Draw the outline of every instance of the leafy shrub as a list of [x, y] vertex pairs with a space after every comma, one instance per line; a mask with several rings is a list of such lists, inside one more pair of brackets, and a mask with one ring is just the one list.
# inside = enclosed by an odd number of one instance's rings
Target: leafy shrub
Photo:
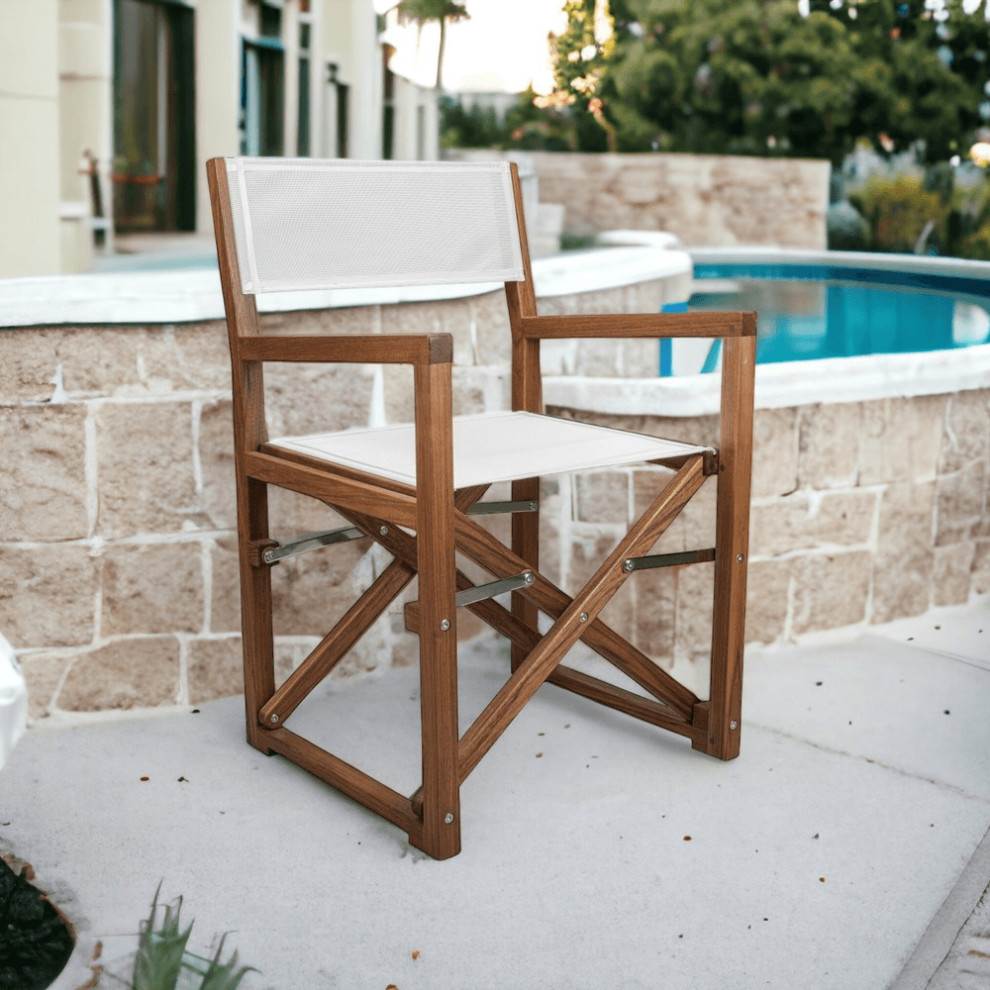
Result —
[[871, 229], [870, 248], [875, 251], [908, 253], [913, 252], [927, 226], [932, 225], [926, 240], [936, 239], [936, 243], [945, 244], [947, 240], [946, 223], [952, 207], [934, 190], [925, 190], [921, 178], [913, 176], [899, 176], [893, 179], [875, 176], [859, 191], [850, 196], [850, 201], [866, 219]]
[[[158, 904], [160, 884], [152, 904], [150, 916], [140, 925], [138, 950], [135, 956], [131, 990], [175, 990], [183, 978], [182, 986], [196, 986], [200, 990], [236, 990], [249, 967], [238, 968], [236, 951], [226, 963], [220, 962], [226, 936], [222, 938], [213, 960], [203, 960], [188, 953], [186, 947], [193, 924], [182, 930], [180, 925], [181, 897], [174, 906]], [[163, 916], [156, 929], [156, 923], [161, 909]]]
[[990, 223], [986, 223], [963, 240], [960, 245], [959, 256], [979, 260], [990, 260]]
[[832, 250], [867, 250], [870, 245], [870, 227], [856, 208], [847, 201], [834, 203], [829, 207], [826, 218], [828, 247]]

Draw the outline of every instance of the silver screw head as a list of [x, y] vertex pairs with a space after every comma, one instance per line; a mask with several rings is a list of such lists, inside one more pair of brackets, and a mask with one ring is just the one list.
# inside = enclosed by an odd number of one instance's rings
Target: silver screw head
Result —
[[454, 814], [450, 812], [445, 814], [444, 819], [444, 824], [452, 824], [454, 821]]
[[589, 617], [587, 612], [581, 612], [579, 618], [581, 623], [587, 622]]
[[738, 722], [734, 720], [733, 720], [731, 721], [730, 722], [730, 726], [729, 726], [731, 730], [736, 730], [738, 727]]
[[441, 631], [448, 631], [452, 625], [448, 619], [443, 619], [440, 624]]
[[623, 564], [623, 572], [631, 572], [633, 569], [633, 564], [632, 560], [626, 560]]
[[736, 556], [737, 562], [743, 562], [745, 558], [744, 554], [740, 553]]
[[280, 717], [277, 713], [273, 713], [270, 717], [270, 722], [274, 724], [280, 722]]
[[388, 534], [389, 530], [387, 526], [382, 525], [379, 530], [380, 535], [384, 536]]

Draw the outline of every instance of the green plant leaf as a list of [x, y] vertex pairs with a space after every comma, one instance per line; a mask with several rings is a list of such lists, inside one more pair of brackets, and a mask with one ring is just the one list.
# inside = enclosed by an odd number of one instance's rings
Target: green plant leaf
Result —
[[200, 990], [236, 990], [245, 974], [253, 969], [252, 967], [241, 967], [238, 971], [237, 966], [238, 959], [236, 950], [226, 964], [221, 964], [220, 959], [226, 937], [225, 934], [221, 939], [216, 953], [200, 986]]
[[132, 984], [134, 990], [174, 990], [178, 981], [183, 954], [192, 928], [191, 923], [185, 931], [180, 931], [180, 917], [182, 898], [178, 900], [174, 913], [169, 905], [164, 906], [164, 916], [159, 931], [154, 930], [159, 907], [158, 900], [162, 884], [158, 884], [149, 916], [140, 926], [138, 949], [135, 958]]

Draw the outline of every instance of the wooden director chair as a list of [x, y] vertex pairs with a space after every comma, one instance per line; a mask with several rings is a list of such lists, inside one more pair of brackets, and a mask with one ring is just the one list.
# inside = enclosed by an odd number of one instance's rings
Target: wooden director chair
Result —
[[[440, 860], [460, 852], [459, 787], [544, 681], [552, 683], [690, 739], [693, 747], [723, 760], [738, 756], [746, 579], [756, 319], [753, 313], [654, 314], [546, 317], [537, 314], [516, 168], [505, 163], [366, 162], [243, 158], [210, 160], [208, 171], [231, 353], [246, 706], [249, 742], [265, 753], [279, 752], [403, 829], [413, 845]], [[711, 337], [723, 339], [720, 442], [716, 450], [546, 416], [541, 400], [540, 341], [547, 338]], [[266, 334], [260, 330], [254, 296], [268, 291], [491, 282], [504, 283], [512, 336], [512, 411], [452, 417], [452, 337], [448, 334], [314, 336]], [[284, 722], [416, 576], [419, 600], [405, 607], [406, 626], [419, 636], [423, 784], [409, 798], [288, 729]], [[271, 564], [292, 549], [269, 538], [267, 489], [271, 484], [305, 494], [331, 506], [352, 528], [305, 541], [309, 546], [355, 535], [371, 537], [395, 558], [304, 661], [277, 690], [273, 668]], [[539, 476], [637, 462], [666, 464], [676, 473], [574, 598], [538, 572]], [[264, 362], [399, 363], [413, 367], [415, 423], [270, 440], [266, 433], [263, 382]], [[709, 698], [701, 700], [597, 617], [605, 604], [640, 568], [715, 560], [714, 617]], [[512, 674], [463, 736], [458, 728], [456, 611], [465, 606], [512, 642]], [[659, 537], [710, 475], [717, 475], [716, 547], [685, 554], [649, 555]], [[579, 639], [644, 689], [649, 699], [559, 663]], [[512, 512], [511, 546], [505, 546], [472, 518], [478, 510]], [[456, 568], [455, 551], [481, 566], [493, 580], [477, 586]], [[512, 482], [511, 502], [480, 503], [492, 482]], [[539, 612], [554, 620], [548, 632], [538, 631]], [[510, 610], [493, 598], [512, 590]]]

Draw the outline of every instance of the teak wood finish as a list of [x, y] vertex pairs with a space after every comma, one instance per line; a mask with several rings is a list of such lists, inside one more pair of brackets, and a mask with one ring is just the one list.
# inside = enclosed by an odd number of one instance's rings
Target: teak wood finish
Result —
[[[689, 739], [694, 748], [726, 761], [739, 753], [751, 466], [756, 319], [752, 312], [538, 317], [516, 168], [512, 176], [525, 279], [504, 284], [512, 336], [512, 409], [542, 414], [540, 340], [574, 337], [716, 337], [724, 339], [718, 452], [705, 451], [668, 462], [677, 472], [581, 590], [572, 598], [539, 573], [539, 511], [513, 513], [510, 546], [503, 545], [467, 513], [488, 487], [454, 490], [451, 392], [452, 338], [447, 334], [344, 336], [274, 336], [261, 333], [254, 298], [241, 290], [225, 161], [213, 158], [207, 166], [231, 353], [247, 737], [258, 750], [285, 756], [404, 830], [412, 844], [439, 860], [460, 852], [460, 786], [543, 682], [556, 685]], [[284, 724], [294, 711], [416, 576], [420, 597], [405, 608], [406, 626], [420, 637], [422, 785], [408, 798], [289, 730]], [[414, 367], [417, 485], [413, 487], [269, 446], [265, 423], [263, 362], [395, 363]], [[279, 688], [274, 678], [271, 577], [261, 555], [269, 546], [267, 485], [281, 486], [323, 501], [394, 556], [390, 564]], [[599, 618], [601, 610], [631, 574], [622, 563], [647, 553], [710, 474], [717, 474], [715, 574], [709, 698], [702, 701]], [[499, 579], [531, 571], [532, 583], [512, 593], [510, 610], [489, 598], [465, 606], [512, 643], [512, 675], [462, 737], [458, 731], [456, 593], [475, 586], [455, 565], [455, 550]], [[561, 664], [561, 660], [579, 639], [644, 689], [646, 698]], [[512, 482], [513, 501], [538, 500], [539, 478]], [[540, 611], [555, 621], [547, 633], [537, 631]]]

